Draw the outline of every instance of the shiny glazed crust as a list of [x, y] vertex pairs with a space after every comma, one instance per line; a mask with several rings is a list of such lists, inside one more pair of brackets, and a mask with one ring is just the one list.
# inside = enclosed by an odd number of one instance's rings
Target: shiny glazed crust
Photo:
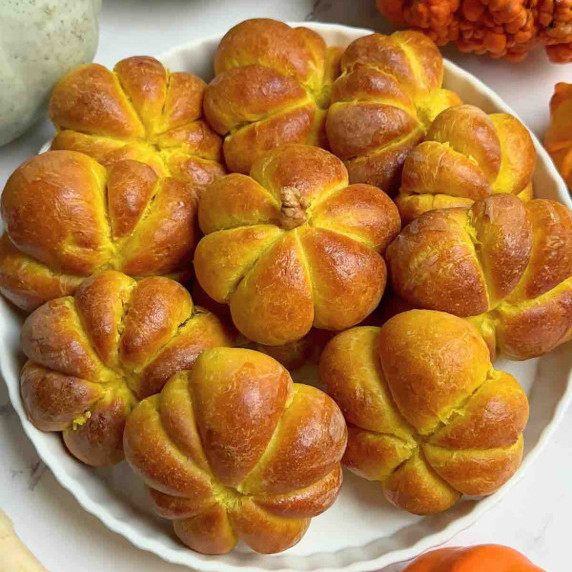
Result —
[[542, 355], [570, 338], [572, 325], [572, 212], [562, 204], [547, 200], [537, 199], [524, 203], [513, 195], [501, 194], [478, 201], [469, 209], [454, 208], [427, 212], [409, 224], [386, 250], [394, 291], [415, 307], [445, 311], [459, 316], [468, 317], [480, 329], [491, 348], [513, 359], [526, 359]]
[[84, 281], [73, 298], [69, 296], [52, 300], [33, 312], [24, 323], [21, 338], [22, 349], [28, 360], [21, 373], [21, 393], [27, 416], [37, 428], [44, 431], [61, 431], [66, 445], [72, 454], [86, 464], [100, 466], [120, 461], [123, 457], [122, 436], [126, 418], [138, 400], [158, 392], [175, 372], [191, 367], [204, 348], [231, 345], [233, 341], [219, 320], [213, 314], [194, 306], [189, 293], [176, 282], [164, 277], [149, 277], [138, 282], [119, 272], [107, 271], [95, 275]]
[[224, 173], [221, 161], [221, 139], [202, 118], [202, 107], [205, 84], [201, 79], [189, 73], [171, 73], [156, 59], [144, 56], [135, 56], [120, 61], [112, 71], [99, 64], [87, 64], [74, 69], [59, 80], [53, 91], [49, 106], [50, 117], [58, 131], [52, 145], [53, 150], [73, 150], [88, 154], [107, 167], [123, 159], [132, 159], [147, 163], [161, 176], [175, 176], [202, 188]]
[[339, 159], [324, 150], [309, 146], [288, 145], [270, 152], [255, 163], [250, 176], [231, 174], [217, 181], [202, 197], [199, 204], [199, 223], [204, 235], [195, 252], [194, 265], [197, 278], [205, 292], [217, 302], [229, 304], [235, 326], [250, 340], [267, 345], [279, 345], [300, 339], [314, 326], [321, 329], [341, 330], [359, 323], [378, 305], [386, 283], [386, 269], [382, 256], [387, 244], [399, 232], [400, 222], [397, 207], [382, 190], [368, 185], [348, 185], [346, 168]]
[[7, 233], [0, 239], [0, 292], [22, 309], [32, 310], [47, 300], [73, 293], [82, 279], [97, 271], [112, 268], [133, 276], [162, 275], [187, 276], [197, 238], [197, 213], [198, 193], [196, 187], [190, 183], [170, 177], [159, 177], [149, 165], [133, 160], [120, 161], [106, 168], [88, 156], [74, 151], [50, 151], [32, 158], [20, 166], [9, 179], [2, 195], [1, 212]]
[[204, 110], [206, 118], [216, 131], [224, 137], [224, 157], [229, 170], [248, 174], [254, 161], [266, 152], [282, 144], [296, 143], [325, 146], [324, 121], [333, 81], [339, 73], [340, 49], [326, 47], [324, 40], [316, 33], [306, 28], [292, 28], [284, 23], [269, 19], [249, 19], [235, 26], [223, 37], [216, 52], [214, 65], [216, 77], [208, 86], [205, 93]]
[[455, 93], [441, 88], [443, 76], [443, 59], [436, 45], [422, 33], [411, 31], [398, 31], [389, 36], [375, 34], [357, 39], [346, 49], [341, 61], [342, 74], [334, 83], [326, 125], [327, 136], [331, 150], [345, 162], [352, 183], [365, 183], [377, 186], [392, 196], [398, 192], [403, 164], [407, 155], [422, 139], [431, 122], [443, 109], [460, 103], [460, 99]]
[[340, 461], [346, 445], [347, 433], [345, 422], [339, 408], [327, 395], [312, 387], [293, 383], [287, 371], [269, 356], [247, 349], [216, 348], [202, 353], [192, 370], [179, 373], [170, 380], [160, 394], [142, 401], [127, 420], [124, 437], [126, 459], [146, 484], [156, 511], [162, 516], [173, 521], [175, 533], [187, 546], [202, 553], [219, 554], [229, 552], [240, 539], [257, 552], [272, 553], [287, 549], [300, 540], [310, 524], [310, 519], [326, 510], [336, 499], [342, 480]]
[[426, 134], [425, 141], [416, 147], [407, 157], [404, 164], [400, 192], [396, 200], [404, 225], [424, 212], [435, 209], [470, 205], [475, 201], [494, 194], [504, 193], [516, 195], [525, 200], [532, 198], [532, 179], [537, 154], [527, 128], [514, 116], [502, 113], [488, 115], [473, 105], [460, 105], [445, 110], [436, 117]]
[[340, 407], [348, 424], [348, 445], [343, 461], [352, 471], [369, 480], [381, 481], [385, 496], [393, 504], [415, 514], [429, 514], [448, 510], [462, 494], [487, 495], [495, 491], [512, 476], [520, 464], [523, 451], [522, 433], [528, 418], [528, 402], [525, 392], [510, 375], [493, 369], [486, 344], [475, 328], [464, 320], [446, 313], [424, 310], [412, 310], [393, 317], [382, 328], [358, 327], [339, 334], [328, 344], [320, 359], [320, 380]]

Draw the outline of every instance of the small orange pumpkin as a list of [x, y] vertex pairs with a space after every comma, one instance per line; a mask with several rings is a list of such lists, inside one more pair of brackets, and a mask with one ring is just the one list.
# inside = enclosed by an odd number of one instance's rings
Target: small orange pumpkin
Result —
[[406, 568], [403, 572], [539, 572], [545, 572], [533, 564], [525, 557], [515, 550], [505, 546], [497, 545], [481, 545], [467, 548], [443, 548], [432, 551], [423, 555]]
[[544, 143], [556, 166], [571, 191], [572, 191], [572, 83], [560, 82], [556, 84], [553, 95], [550, 102], [550, 113], [551, 119], [550, 124], [546, 133]]

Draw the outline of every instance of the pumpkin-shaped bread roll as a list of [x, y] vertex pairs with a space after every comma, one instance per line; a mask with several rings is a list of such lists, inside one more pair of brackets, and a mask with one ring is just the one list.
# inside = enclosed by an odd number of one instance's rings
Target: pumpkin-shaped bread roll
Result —
[[487, 495], [493, 493], [512, 476], [520, 464], [523, 452], [523, 431], [528, 418], [528, 401], [525, 393], [513, 377], [492, 367], [488, 349], [477, 329], [463, 319], [442, 312], [413, 310], [394, 316], [381, 327], [357, 327], [337, 335], [326, 347], [320, 361], [320, 379], [341, 409], [348, 424], [348, 445], [343, 461], [352, 471], [367, 479], [380, 482], [386, 498], [393, 504], [414, 514], [430, 514], [447, 510], [463, 495]]
[[314, 326], [322, 329], [341, 330], [359, 323], [377, 306], [385, 287], [386, 269], [382, 254], [390, 240], [399, 232], [400, 222], [397, 207], [382, 190], [368, 185], [348, 185], [347, 171], [340, 160], [326, 151], [312, 146], [287, 145], [270, 152], [255, 163], [250, 176], [231, 174], [214, 183], [202, 197], [199, 204], [199, 223], [204, 235], [195, 251], [194, 266], [197, 279], [208, 295], [218, 302], [229, 304], [234, 324], [243, 335], [253, 341], [267, 345], [281, 345], [301, 338]]
[[572, 190], [572, 83], [560, 82], [556, 84], [554, 92], [550, 102], [550, 124], [547, 130], [544, 143], [554, 162], [569, 188]]
[[77, 289], [75, 296], [51, 300], [32, 313], [24, 323], [21, 340], [22, 349], [28, 360], [21, 373], [21, 391], [24, 407], [31, 422], [40, 430], [62, 432], [65, 445], [76, 458], [90, 465], [100, 466], [120, 461], [123, 457], [122, 436], [126, 418], [139, 400], [160, 391], [169, 378], [178, 371], [190, 368], [200, 353], [207, 348], [230, 345], [233, 341], [221, 323], [213, 314], [194, 306], [189, 294], [179, 283], [164, 277], [152, 277], [137, 281], [117, 271], [106, 271], [90, 277]]
[[396, 200], [404, 225], [428, 210], [470, 205], [476, 200], [483, 199], [493, 194], [506, 193], [516, 195], [525, 200], [532, 198], [532, 177], [535, 165], [536, 152], [528, 130], [517, 118], [509, 114], [499, 113], [488, 115], [473, 105], [460, 105], [445, 110], [438, 115], [430, 126], [424, 141], [409, 153], [404, 163], [400, 192]]
[[269, 19], [251, 19], [234, 26], [223, 38], [216, 51], [214, 63], [215, 78], [208, 86], [205, 93], [204, 110], [206, 118], [216, 131], [224, 137], [224, 157], [230, 171], [248, 173], [256, 159], [266, 152], [282, 144], [297, 143], [325, 146], [324, 120], [333, 81], [338, 74], [341, 49], [327, 48], [323, 39], [315, 32], [303, 27], [293, 28], [282, 22]]
[[133, 276], [172, 275], [181, 279], [187, 276], [197, 238], [197, 211], [198, 193], [194, 184], [169, 177], [159, 177], [148, 164], [126, 159], [106, 168], [87, 155], [71, 151], [51, 151], [32, 158], [19, 167], [9, 179], [2, 195], [1, 210], [6, 232], [0, 240], [0, 292], [22, 309], [31, 310], [48, 300], [73, 293], [82, 280], [96, 271], [112, 268]]
[[349, 45], [342, 57], [341, 63], [342, 73], [334, 84], [326, 126], [328, 140], [331, 150], [346, 163], [351, 183], [368, 183], [379, 187], [393, 196], [398, 191], [403, 163], [408, 153], [420, 142], [433, 119], [445, 108], [462, 103], [455, 93], [441, 88], [443, 77], [443, 59], [436, 45], [422, 33], [411, 31], [398, 31], [388, 36], [377, 34], [361, 37]]
[[572, 212], [562, 204], [547, 200], [535, 199], [524, 203], [514, 195], [500, 194], [475, 202], [471, 208], [451, 208], [427, 212], [409, 224], [386, 250], [394, 291], [414, 307], [445, 311], [471, 320], [481, 330], [494, 356], [495, 349], [510, 359], [526, 359], [542, 355], [570, 338], [572, 334]]
[[313, 366], [317, 365], [320, 355], [328, 341], [335, 335], [335, 332], [313, 328], [304, 337], [298, 340], [277, 346], [258, 344], [251, 344], [254, 349], [270, 356], [275, 359], [291, 372], [308, 365]]
[[307, 530], [311, 518], [325, 511], [336, 499], [342, 480], [340, 461], [346, 445], [347, 431], [342, 414], [332, 399], [316, 388], [293, 383], [289, 374], [278, 362], [266, 355], [247, 349], [216, 348], [202, 352], [191, 371], [177, 373], [159, 394], [144, 400], [136, 407], [126, 423], [124, 445], [127, 461], [148, 486], [151, 499], [158, 514], [173, 521], [175, 533], [191, 549], [208, 554], [227, 553], [240, 540], [257, 552], [270, 553], [282, 551], [296, 544]]
[[59, 80], [53, 91], [49, 106], [49, 114], [58, 132], [50, 147], [55, 150], [73, 150], [85, 153], [107, 166], [123, 159], [132, 159], [147, 163], [160, 175], [181, 178], [202, 188], [224, 173], [221, 161], [221, 139], [202, 118], [202, 108], [205, 83], [193, 74], [182, 72], [172, 73], [153, 57], [137, 56], [121, 60], [112, 71], [99, 64], [87, 64], [74, 69]]

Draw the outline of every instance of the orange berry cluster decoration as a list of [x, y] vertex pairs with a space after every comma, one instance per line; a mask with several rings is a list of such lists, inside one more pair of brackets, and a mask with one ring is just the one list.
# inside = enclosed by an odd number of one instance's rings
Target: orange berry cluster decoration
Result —
[[494, 58], [506, 57], [510, 61], [521, 61], [533, 46], [539, 43], [544, 44], [550, 60], [559, 63], [572, 63], [572, 0], [377, 0], [378, 9], [395, 23], [422, 31], [439, 45], [455, 42], [461, 51], [489, 55]]

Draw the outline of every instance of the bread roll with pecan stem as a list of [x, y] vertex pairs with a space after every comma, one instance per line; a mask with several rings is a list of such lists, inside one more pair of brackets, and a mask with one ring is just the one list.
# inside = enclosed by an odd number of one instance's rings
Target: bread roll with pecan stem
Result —
[[357, 324], [376, 308], [385, 288], [386, 270], [382, 256], [388, 243], [399, 232], [400, 222], [396, 206], [382, 190], [369, 185], [348, 185], [347, 171], [340, 160], [326, 151], [311, 146], [287, 145], [270, 152], [254, 163], [250, 176], [231, 174], [214, 183], [201, 198], [199, 205], [199, 223], [204, 235], [197, 248], [194, 259], [196, 277], [207, 294], [216, 301], [229, 304], [234, 325], [249, 340], [266, 345], [280, 345], [300, 339], [314, 326], [321, 329], [340, 330]]

